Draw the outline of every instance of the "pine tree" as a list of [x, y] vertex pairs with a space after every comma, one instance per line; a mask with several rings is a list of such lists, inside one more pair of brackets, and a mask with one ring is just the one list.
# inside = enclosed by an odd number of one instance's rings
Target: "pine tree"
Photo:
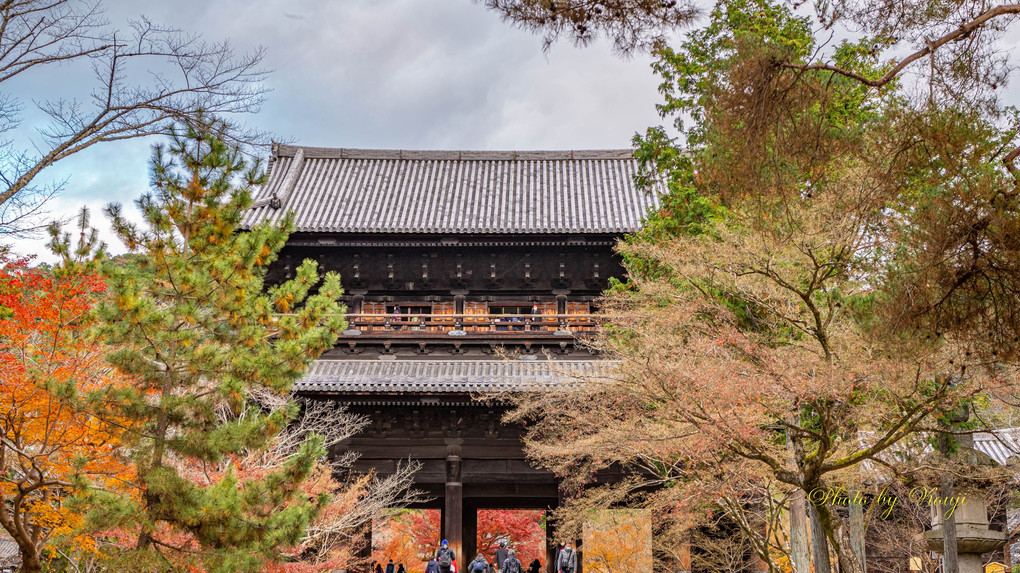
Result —
[[114, 349], [108, 359], [116, 368], [135, 379], [133, 387], [116, 395], [116, 409], [139, 429], [128, 439], [138, 476], [137, 492], [117, 500], [102, 499], [93, 523], [112, 524], [132, 536], [134, 548], [125, 555], [134, 570], [158, 570], [189, 566], [211, 571], [257, 571], [278, 558], [278, 548], [296, 544], [327, 499], [304, 499], [296, 492], [324, 452], [320, 440], [311, 439], [281, 469], [243, 478], [230, 465], [235, 456], [263, 448], [296, 412], [294, 407], [271, 413], [261, 412], [248, 397], [254, 392], [286, 393], [312, 360], [332, 346], [344, 325], [339, 275], [327, 272], [321, 283], [315, 262], [305, 260], [292, 280], [265, 290], [264, 273], [283, 245], [293, 225], [292, 217], [277, 226], [258, 226], [240, 233], [237, 226], [251, 202], [251, 189], [266, 179], [257, 163], [248, 168], [241, 154], [210, 131], [173, 132], [169, 146], [155, 146], [151, 178], [153, 189], [137, 201], [145, 226], [130, 224], [117, 204], [106, 208], [115, 230], [131, 253], [143, 255], [141, 264], [108, 268], [110, 299], [100, 307], [104, 334]]

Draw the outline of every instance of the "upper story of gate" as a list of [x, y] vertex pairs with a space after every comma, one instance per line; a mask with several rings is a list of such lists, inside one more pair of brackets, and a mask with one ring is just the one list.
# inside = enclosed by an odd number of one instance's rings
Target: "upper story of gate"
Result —
[[260, 190], [242, 226], [278, 221], [293, 210], [297, 226], [270, 272], [269, 281], [281, 280], [306, 258], [319, 261], [320, 270], [340, 272], [351, 326], [336, 350], [364, 358], [388, 355], [407, 357], [436, 353], [454, 358], [487, 355], [498, 346], [516, 346], [530, 353], [546, 347], [564, 355], [574, 352], [573, 335], [593, 329], [592, 304], [612, 278], [624, 273], [613, 247], [622, 235], [638, 230], [649, 210], [658, 207], [658, 195], [637, 188], [633, 179], [639, 167], [630, 150], [563, 151], [417, 151], [336, 149], [275, 145], [267, 184]]

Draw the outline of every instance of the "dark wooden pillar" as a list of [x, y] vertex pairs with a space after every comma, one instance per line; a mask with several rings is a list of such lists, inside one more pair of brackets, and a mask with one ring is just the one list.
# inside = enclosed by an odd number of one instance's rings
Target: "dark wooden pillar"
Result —
[[464, 567], [463, 526], [463, 486], [461, 480], [462, 467], [460, 454], [461, 450], [460, 445], [449, 445], [446, 461], [446, 476], [444, 526], [444, 538], [448, 540], [450, 548], [454, 551], [459, 570]]
[[[364, 563], [368, 563], [372, 554], [372, 535], [373, 521], [369, 519], [369, 522], [362, 526], [363, 547], [359, 551], [358, 556], [364, 559]], [[367, 565], [365, 570], [367, 572]]]
[[478, 509], [469, 505], [464, 507], [463, 522], [463, 535], [464, 555], [465, 561], [458, 563], [460, 570], [464, 571], [467, 563], [471, 562], [474, 558], [478, 551], [477, 538]]
[[558, 545], [555, 538], [555, 530], [554, 526], [548, 517], [548, 511], [546, 514], [546, 533], [545, 537], [546, 547], [546, 561], [547, 565], [546, 569], [548, 573], [556, 573], [556, 566], [555, 559], [557, 556]]
[[360, 314], [362, 313], [364, 298], [364, 294], [354, 294], [352, 298], [352, 302], [351, 307], [349, 311], [354, 314]]
[[575, 542], [574, 548], [576, 552], [577, 566], [576, 573], [583, 573], [584, 568], [583, 563], [583, 550], [582, 539], [577, 539]]

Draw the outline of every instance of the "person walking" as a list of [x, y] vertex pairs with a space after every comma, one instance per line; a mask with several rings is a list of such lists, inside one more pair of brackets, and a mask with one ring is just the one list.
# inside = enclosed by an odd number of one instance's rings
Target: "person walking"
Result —
[[467, 566], [467, 573], [488, 573], [489, 565], [483, 553], [478, 553], [475, 559]]
[[539, 559], [534, 559], [529, 567], [528, 573], [541, 573], [541, 563]]
[[406, 571], [403, 563], [399, 563], [401, 564], [398, 564], [397, 571], [396, 573], [406, 573]]
[[577, 562], [576, 553], [573, 549], [571, 543], [566, 543], [560, 553], [556, 565], [558, 573], [574, 573], [577, 567]]
[[515, 555], [515, 551], [510, 548], [508, 555], [501, 568], [501, 573], [524, 573], [522, 565]]
[[453, 573], [456, 571], [454, 561], [455, 563], [455, 555], [453, 551], [449, 546], [448, 540], [444, 539], [436, 553], [436, 561], [438, 562], [441, 573]]
[[425, 573], [441, 573], [439, 564], [435, 558], [432, 558], [428, 563], [425, 570]]
[[497, 572], [501, 572], [502, 565], [508, 556], [507, 547], [507, 540], [501, 540], [498, 545], [498, 548], [495, 553], [495, 567]]
[[385, 573], [396, 573], [395, 566], [395, 565], [392, 560], [393, 559], [389, 559], [385, 567]]

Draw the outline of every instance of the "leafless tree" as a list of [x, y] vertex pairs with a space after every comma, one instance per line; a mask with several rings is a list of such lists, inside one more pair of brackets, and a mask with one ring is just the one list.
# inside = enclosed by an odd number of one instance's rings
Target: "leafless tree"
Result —
[[[210, 42], [181, 30], [159, 26], [142, 17], [125, 30], [115, 30], [105, 18], [99, 0], [0, 0], [0, 85], [25, 74], [53, 73], [59, 65], [73, 63], [90, 66], [94, 76], [91, 88], [72, 98], [33, 97], [33, 102], [49, 120], [37, 129], [41, 141], [22, 145], [12, 135], [22, 123], [25, 103], [4, 90], [0, 98], [0, 234], [17, 233], [36, 228], [42, 204], [61, 188], [62, 183], [34, 184], [37, 177], [46, 167], [96, 144], [165, 133], [170, 123], [200, 121], [204, 117], [255, 111], [263, 100], [265, 71], [260, 66], [265, 51], [261, 48], [238, 55], [228, 42]], [[244, 138], [256, 136], [249, 131]]]
[[[301, 545], [302, 553], [312, 560], [320, 560], [346, 552], [349, 556], [358, 549], [361, 542], [360, 531], [386, 508], [402, 508], [412, 504], [428, 501], [423, 492], [412, 489], [413, 475], [422, 467], [419, 462], [409, 461], [397, 465], [396, 471], [391, 475], [383, 477], [372, 475], [355, 476], [349, 471], [357, 457], [353, 452], [336, 453], [336, 446], [363, 430], [370, 423], [366, 417], [347, 411], [343, 406], [330, 402], [309, 400], [302, 403], [302, 412], [292, 423], [275, 437], [270, 448], [253, 454], [252, 458], [241, 462], [244, 466], [270, 469], [282, 466], [292, 456], [298, 453], [301, 446], [312, 434], [322, 437], [327, 450], [334, 451], [334, 457], [326, 464], [331, 475], [349, 475], [350, 477], [335, 494], [331, 507], [310, 526]], [[276, 410], [287, 406], [290, 398], [265, 391], [252, 397], [262, 408]]]

